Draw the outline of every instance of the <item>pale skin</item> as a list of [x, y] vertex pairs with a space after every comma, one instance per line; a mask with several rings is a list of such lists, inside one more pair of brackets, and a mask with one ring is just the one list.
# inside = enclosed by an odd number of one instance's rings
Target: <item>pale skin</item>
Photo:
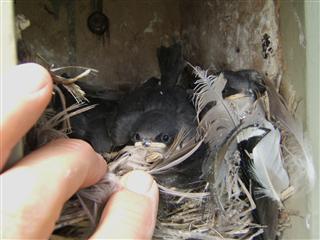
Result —
[[[90, 145], [83, 141], [74, 139], [58, 139], [46, 145], [26, 156], [12, 167], [1, 172], [1, 239], [48, 239], [54, 228], [54, 224], [58, 218], [64, 203], [79, 189], [95, 184], [107, 172], [107, 165], [101, 156], [94, 152]], [[36, 64], [25, 64], [16, 67], [7, 75], [2, 77], [1, 102], [2, 107], [0, 127], [1, 145], [0, 155], [1, 159], [0, 168], [3, 168], [13, 148], [34, 124], [44, 111], [52, 96], [52, 81], [48, 72], [42, 67]], [[122, 188], [111, 196], [104, 209], [99, 225], [91, 238], [98, 239], [151, 239], [155, 225], [158, 205], [158, 191], [157, 184], [150, 175], [141, 171], [134, 171], [121, 178]]]

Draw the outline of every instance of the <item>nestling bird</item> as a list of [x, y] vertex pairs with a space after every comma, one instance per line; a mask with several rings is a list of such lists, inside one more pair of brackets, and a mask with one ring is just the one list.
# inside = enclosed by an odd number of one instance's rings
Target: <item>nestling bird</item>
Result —
[[[179, 132], [184, 129], [187, 133], [187, 139], [193, 137], [196, 132], [197, 123], [196, 118], [196, 112], [186, 88], [177, 85], [179, 79], [183, 70], [186, 65], [182, 55], [182, 48], [180, 44], [176, 43], [169, 47], [160, 47], [157, 52], [158, 59], [161, 73], [161, 79], [152, 78], [130, 93], [120, 101], [117, 115], [110, 129], [110, 133], [114, 146], [123, 146], [129, 144], [135, 144], [139, 143], [146, 147], [150, 146], [154, 143], [161, 143], [165, 149], [168, 149]], [[167, 170], [161, 174], [156, 176], [157, 182], [168, 187], [185, 188], [194, 184], [198, 184], [200, 180], [202, 162], [206, 153], [206, 149], [203, 145], [198, 151], [182, 163]]]
[[[123, 93], [115, 94], [111, 92], [111, 96], [101, 96], [101, 94], [85, 85], [78, 83], [86, 93], [86, 97], [94, 104], [99, 104], [95, 108], [72, 118], [72, 137], [80, 138], [90, 143], [96, 151], [101, 153], [119, 149], [125, 146], [139, 142], [148, 147], [152, 142], [162, 143], [164, 147], [168, 147], [173, 141], [175, 137], [181, 129], [186, 129], [190, 136], [195, 133], [196, 125], [195, 114], [195, 110], [191, 102], [191, 97], [184, 88], [177, 86], [177, 82], [185, 65], [182, 55], [182, 48], [180, 44], [176, 43], [170, 47], [160, 47], [157, 52], [158, 60], [161, 73], [161, 79], [151, 78], [140, 86], [125, 95]], [[107, 95], [110, 91], [105, 91]]]
[[183, 128], [191, 132], [190, 134], [195, 132], [196, 125], [195, 116], [195, 110], [185, 89], [175, 86], [184, 66], [184, 62], [182, 58], [182, 54], [181, 45], [175, 44], [168, 48], [162, 47], [158, 49], [158, 57], [161, 73], [161, 79], [151, 78], [141, 86], [137, 88], [122, 99], [119, 104], [118, 112], [113, 125], [110, 130], [114, 146], [122, 146], [131, 143], [142, 142], [143, 146], [148, 146], [153, 142], [160, 142], [167, 146], [171, 144], [178, 132]]

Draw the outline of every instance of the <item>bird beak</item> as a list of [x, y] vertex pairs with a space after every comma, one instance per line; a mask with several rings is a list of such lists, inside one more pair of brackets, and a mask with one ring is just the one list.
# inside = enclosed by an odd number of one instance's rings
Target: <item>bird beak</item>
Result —
[[146, 147], [149, 149], [147, 150], [163, 153], [167, 150], [168, 146], [166, 144], [158, 142], [154, 142], [149, 140], [147, 141], [143, 141], [135, 142], [134, 146], [139, 148], [140, 147]]
[[151, 145], [151, 141], [148, 139], [142, 139], [142, 145], [145, 147], [149, 147]]

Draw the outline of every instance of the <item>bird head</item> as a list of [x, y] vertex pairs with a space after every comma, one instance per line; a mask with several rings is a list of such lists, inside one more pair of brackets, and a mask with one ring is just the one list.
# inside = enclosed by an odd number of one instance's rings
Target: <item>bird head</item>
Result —
[[143, 114], [138, 118], [134, 126], [132, 134], [132, 138], [133, 143], [141, 142], [143, 146], [148, 147], [155, 142], [164, 144], [166, 147], [170, 146], [178, 132], [179, 131], [175, 115], [169, 112], [164, 111], [154, 110], [155, 111], [150, 111]]

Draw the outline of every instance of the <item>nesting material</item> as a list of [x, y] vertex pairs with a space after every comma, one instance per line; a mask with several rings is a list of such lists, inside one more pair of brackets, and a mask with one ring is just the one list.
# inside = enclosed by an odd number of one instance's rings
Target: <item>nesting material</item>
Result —
[[[95, 107], [95, 105], [89, 105], [85, 103], [89, 101], [85, 98], [85, 94], [75, 82], [85, 77], [92, 73], [97, 73], [97, 70], [93, 69], [75, 66], [71, 66], [56, 68], [52, 65], [46, 64], [45, 66], [48, 70], [54, 82], [53, 88], [54, 90], [53, 94], [57, 94], [61, 104], [61, 111], [57, 112], [52, 107], [48, 107], [35, 126], [28, 135], [28, 139], [27, 149], [34, 149], [43, 145], [56, 138], [67, 138], [71, 131], [71, 127], [70, 118], [81, 113], [89, 110]], [[65, 88], [73, 97], [76, 103], [70, 106], [66, 106], [66, 100], [63, 92], [60, 88]], [[66, 78], [59, 75], [59, 71], [66, 69], [71, 69], [75, 72], [80, 72], [80, 73], [71, 78]], [[47, 62], [40, 57], [45, 63]]]
[[[184, 162], [204, 144], [208, 145], [208, 154], [202, 166], [203, 170], [198, 183], [179, 188], [159, 184], [161, 195], [158, 218], [154, 235], [154, 239], [252, 239], [260, 235], [265, 239], [274, 239], [282, 233], [290, 220], [290, 213], [285, 207], [285, 201], [302, 188], [310, 187], [314, 179], [314, 172], [312, 162], [304, 143], [303, 133], [271, 83], [261, 77], [256, 71], [244, 71], [240, 73], [248, 80], [249, 85], [238, 85], [236, 93], [226, 95], [224, 91], [227, 83], [230, 84], [228, 73], [212, 74], [193, 66], [196, 79], [193, 100], [197, 115], [197, 133], [192, 138], [188, 137], [188, 129], [182, 129], [169, 149], [159, 143], [146, 147], [138, 143], [134, 146], [127, 146], [117, 153], [105, 153], [104, 155], [109, 164], [109, 172], [97, 185], [78, 191], [77, 196], [67, 203], [56, 226], [57, 230], [68, 225], [73, 227], [87, 225], [89, 230], [83, 235], [89, 234], [99, 217], [99, 213], [110, 195], [119, 188], [119, 177], [134, 169], [140, 169], [148, 172], [156, 177], [160, 174], [165, 175], [171, 168]], [[48, 109], [34, 130], [37, 147], [53, 139], [62, 136], [66, 137], [70, 131], [70, 117], [96, 107], [86, 104], [84, 93], [77, 87], [72, 86], [77, 80], [90, 73], [92, 69], [85, 69], [83, 73], [71, 79], [60, 79], [54, 69], [52, 73], [55, 81], [63, 85], [76, 99], [77, 105], [64, 106], [63, 95], [56, 84], [55, 91], [61, 98], [63, 111], [55, 114]]]

